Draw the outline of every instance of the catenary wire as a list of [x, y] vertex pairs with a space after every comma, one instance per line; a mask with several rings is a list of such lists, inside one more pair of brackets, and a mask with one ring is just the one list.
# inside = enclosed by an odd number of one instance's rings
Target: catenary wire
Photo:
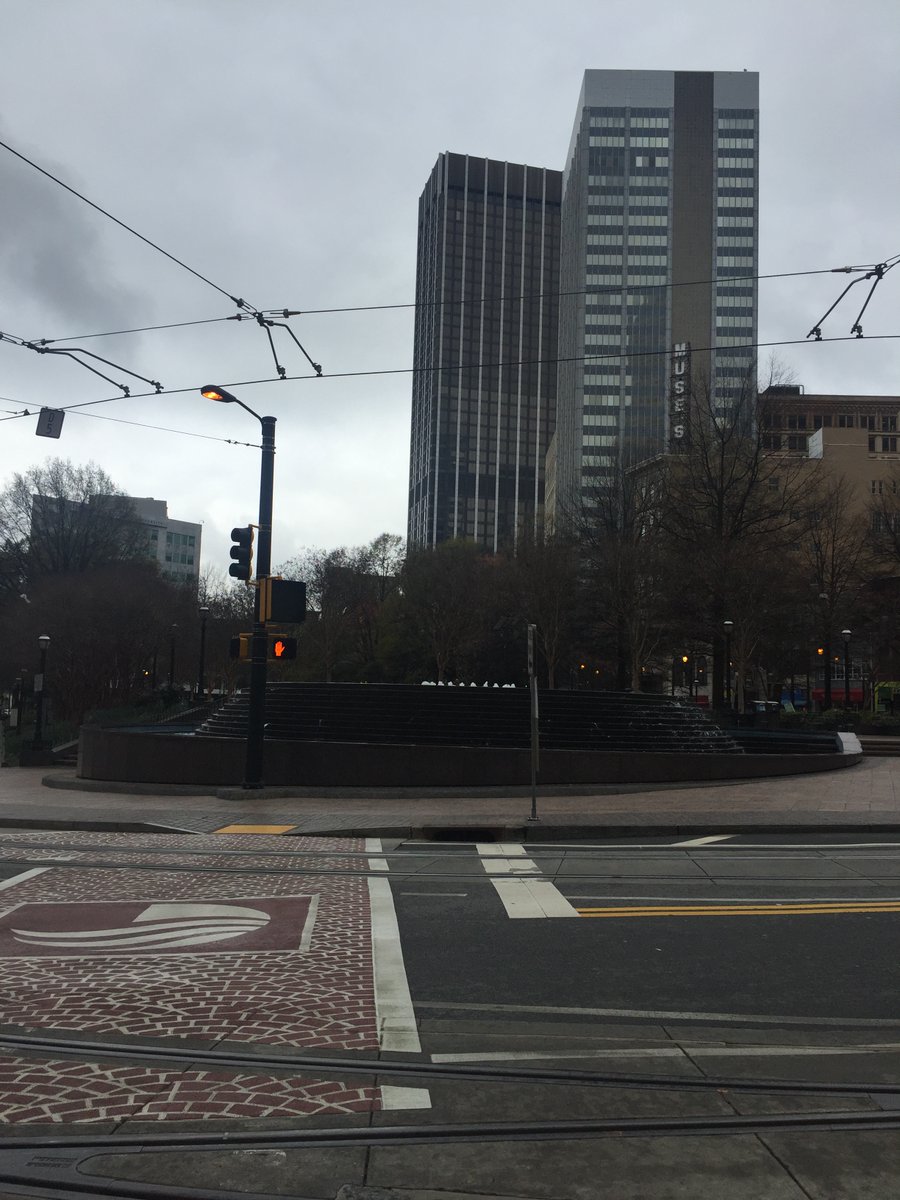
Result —
[[[289, 375], [231, 382], [229, 387], [238, 388], [294, 381], [307, 381], [321, 378], [332, 379], [347, 379], [402, 375], [431, 374], [442, 371], [450, 373], [522, 366], [551, 365], [573, 362], [591, 362], [667, 356], [672, 353], [670, 349], [624, 353], [616, 352], [547, 359], [517, 360], [444, 366], [392, 368], [328, 373], [320, 376], [316, 374]], [[727, 347], [727, 351], [775, 349], [790, 346], [801, 346], [900, 340], [900, 333], [867, 336], [861, 340], [854, 335], [826, 338], [811, 343], [806, 338], [741, 344]], [[57, 407], [56, 411], [69, 412], [116, 401], [194, 393], [199, 391], [202, 384], [185, 387], [165, 389], [162, 393], [155, 392], [133, 393], [128, 397], [119, 395]], [[28, 410], [0, 418], [0, 423], [34, 415]], [[709, 352], [723, 347], [693, 347], [695, 353]]]
[[[697, 286], [721, 285], [741, 281], [758, 281], [809, 276], [864, 269], [863, 268], [830, 268], [751, 275], [742, 275], [700, 280], [626, 286], [593, 285], [587, 288], [548, 293], [544, 292], [505, 295], [501, 298], [507, 303], [522, 300], [536, 300], [574, 296], [622, 294], [630, 291]], [[501, 297], [473, 300], [464, 298], [448, 300], [349, 306], [315, 309], [269, 308], [259, 310], [265, 315], [299, 316], [414, 309], [441, 308], [464, 304], [483, 306], [487, 304], [500, 301]], [[48, 345], [57, 342], [116, 336], [239, 320], [254, 320], [253, 314], [235, 314], [230, 316], [168, 323], [136, 328], [32, 340]]]
[[255, 312], [252, 306], [240, 298], [234, 296], [228, 291], [163, 248], [114, 215], [50, 172], [3, 140], [0, 140], [0, 146], [26, 164], [31, 167], [152, 248], [186, 271], [231, 300], [240, 308]]

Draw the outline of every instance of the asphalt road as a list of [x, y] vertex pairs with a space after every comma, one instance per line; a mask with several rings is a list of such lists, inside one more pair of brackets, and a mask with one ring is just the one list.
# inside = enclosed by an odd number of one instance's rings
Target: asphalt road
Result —
[[[508, 1005], [510, 1011], [611, 1010], [624, 1014], [659, 1013], [892, 1021], [900, 1018], [900, 964], [896, 950], [900, 905], [900, 843], [875, 838], [730, 838], [683, 846], [670, 840], [516, 847], [396, 844], [388, 862], [414, 1004]], [[495, 885], [510, 876], [492, 872], [499, 865], [509, 867], [518, 879], [546, 881], [572, 907], [571, 915], [512, 917]]]
[[[34, 908], [69, 900], [77, 937], [132, 933], [153, 900], [156, 920], [186, 920], [185, 905], [203, 903], [192, 919], [212, 921], [208, 903], [249, 905], [232, 914], [295, 923], [295, 897], [316, 896], [318, 935], [301, 955], [261, 944], [250, 972], [225, 948], [179, 959], [113, 958], [26, 954], [11, 962], [0, 995], [0, 1033], [46, 1034], [61, 1041], [43, 1052], [7, 1046], [0, 1058], [0, 1169], [17, 1169], [11, 1135], [46, 1133], [46, 1115], [32, 1125], [21, 1113], [47, 1078], [70, 1091], [69, 1114], [53, 1131], [107, 1132], [115, 1142], [88, 1154], [50, 1147], [22, 1166], [85, 1187], [84, 1175], [169, 1185], [180, 1200], [193, 1185], [221, 1197], [254, 1192], [333, 1200], [342, 1185], [395, 1188], [404, 1200], [594, 1200], [678, 1200], [705, 1196], [735, 1200], [866, 1200], [900, 1193], [900, 1138], [876, 1123], [900, 1108], [900, 1008], [896, 949], [900, 904], [900, 841], [874, 837], [708, 837], [577, 844], [461, 844], [240, 836], [170, 836], [8, 832], [0, 834], [0, 911], [25, 899], [25, 929], [34, 929]], [[420, 1141], [282, 1148], [129, 1149], [127, 1138], [222, 1130], [232, 1137], [275, 1130], [365, 1135], [419, 1129]], [[361, 1097], [316, 1115], [320, 1083], [309, 1088], [309, 1116], [293, 1112], [311, 1077], [332, 1080], [335, 1057], [360, 1053], [379, 1067], [354, 1081], [383, 1089], [380, 1107]], [[558, 1127], [514, 1140], [507, 1124], [581, 1121], [644, 1122], [612, 1136], [561, 1137]], [[96, 1047], [66, 1054], [59, 1045], [79, 1034], [124, 1048], [125, 1067]], [[126, 1084], [132, 1115], [97, 1123], [107, 1094]], [[139, 1053], [149, 1041], [190, 1055], [150, 1071]], [[266, 1055], [297, 1055], [310, 1050], [326, 1053], [325, 1069], [273, 1064]], [[251, 1056], [251, 1070], [203, 1061], [219, 1050]], [[238, 1087], [244, 1104], [218, 1120], [217, 1096]], [[390, 1070], [395, 1061], [437, 1068], [443, 1074], [409, 1077]], [[409, 1018], [416, 1045], [390, 1046], [388, 1035]], [[500, 1080], [451, 1073], [492, 1067], [525, 1073]], [[268, 1095], [282, 1105], [261, 1119], [240, 1113]], [[651, 1124], [694, 1119], [702, 1124], [662, 1136]], [[53, 923], [54, 946], [75, 935]], [[95, 921], [89, 908], [123, 907]], [[16, 1100], [19, 1125], [2, 1114]], [[767, 1125], [788, 1118], [815, 1126]], [[761, 1091], [735, 1086], [763, 1079]]]

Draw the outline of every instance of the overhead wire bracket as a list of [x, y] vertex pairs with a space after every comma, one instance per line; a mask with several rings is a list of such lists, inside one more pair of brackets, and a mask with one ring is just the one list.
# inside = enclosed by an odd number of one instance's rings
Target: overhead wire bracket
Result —
[[834, 269], [835, 273], [865, 272], [847, 285], [839, 296], [808, 333], [807, 338], [814, 337], [817, 342], [822, 340], [822, 325], [855, 284], [870, 280], [873, 281], [866, 298], [851, 328], [851, 333], [858, 338], [864, 337], [861, 320], [871, 300], [876, 288], [887, 272], [900, 261], [900, 254], [884, 262], [868, 266], [850, 266]]

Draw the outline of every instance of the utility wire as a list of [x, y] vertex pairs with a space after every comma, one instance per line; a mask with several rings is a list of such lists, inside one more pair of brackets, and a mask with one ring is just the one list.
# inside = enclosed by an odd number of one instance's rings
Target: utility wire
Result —
[[242, 314], [232, 316], [193, 320], [111, 331], [76, 335], [65, 337], [46, 339], [33, 339], [38, 345], [51, 345], [60, 341], [83, 340], [163, 330], [183, 328], [241, 319]]
[[1, 147], [55, 183], [176, 264], [232, 301], [239, 308], [250, 312], [254, 311], [253, 306], [242, 299], [235, 296], [175, 256], [99, 205], [4, 141], [0, 140]]
[[[306, 381], [319, 378], [334, 379], [345, 379], [400, 375], [431, 374], [442, 371], [452, 374], [461, 371], [543, 365], [554, 365], [562, 363], [641, 359], [669, 356], [672, 349], [624, 353], [615, 352], [548, 359], [518, 360], [445, 366], [396, 368], [331, 373], [321, 376], [312, 374], [268, 377], [229, 383], [230, 389], [291, 381]], [[692, 347], [693, 352], [700, 353], [718, 350], [734, 351], [775, 349], [790, 346], [809, 346], [810, 342], [800, 338], [766, 342], [747, 343], [724, 347]], [[120, 395], [60, 407], [56, 411], [68, 412], [123, 399]], [[201, 384], [167, 390], [162, 395], [169, 396], [199, 392]], [[822, 344], [833, 344], [858, 341], [854, 335], [820, 339]], [[900, 333], [871, 336], [863, 340], [868, 342], [900, 340]], [[158, 393], [154, 392], [132, 393], [130, 399], [158, 397]], [[34, 414], [26, 411], [9, 417], [0, 418], [0, 422]]]
[[[743, 275], [701, 280], [625, 286], [593, 285], [589, 288], [550, 293], [542, 292], [474, 300], [464, 299], [312, 309], [276, 308], [259, 310], [263, 316], [288, 318], [298, 316], [412, 309], [445, 308], [463, 304], [471, 305], [528, 300], [552, 299], [584, 295], [624, 294], [629, 291], [728, 284], [738, 281], [759, 281], [810, 276], [867, 269], [860, 267], [844, 267], [774, 273], [751, 276]], [[168, 323], [143, 327], [42, 339], [32, 339], [38, 344], [49, 345], [59, 342], [149, 332], [231, 321], [258, 320], [255, 312], [241, 313], [230, 316]]]

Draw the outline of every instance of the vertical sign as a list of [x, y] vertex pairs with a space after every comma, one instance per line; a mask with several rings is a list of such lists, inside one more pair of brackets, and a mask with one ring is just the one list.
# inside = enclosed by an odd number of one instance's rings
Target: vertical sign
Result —
[[671, 358], [669, 416], [669, 451], [676, 451], [685, 447], [689, 441], [689, 407], [691, 390], [691, 356], [690, 343], [678, 342], [673, 345]]
[[39, 414], [35, 435], [59, 439], [65, 414], [63, 410], [42, 407]]

